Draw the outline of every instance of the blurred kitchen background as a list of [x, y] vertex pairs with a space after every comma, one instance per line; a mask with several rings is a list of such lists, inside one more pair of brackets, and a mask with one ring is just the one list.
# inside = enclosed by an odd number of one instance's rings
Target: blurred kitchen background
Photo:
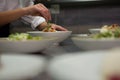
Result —
[[[36, 0], [35, 3], [42, 3], [48, 8], [49, 8], [52, 14], [52, 22], [53, 22], [62, 26], [63, 26], [68, 29], [72, 31], [76, 34], [77, 33], [88, 33], [88, 29], [91, 28], [102, 27], [104, 25], [116, 24], [120, 24], [120, 1], [116, 0]], [[19, 29], [18, 27], [16, 28], [14, 28], [17, 32], [29, 30], [31, 30], [32, 29], [28, 27], [27, 26], [25, 30], [25, 27]]]

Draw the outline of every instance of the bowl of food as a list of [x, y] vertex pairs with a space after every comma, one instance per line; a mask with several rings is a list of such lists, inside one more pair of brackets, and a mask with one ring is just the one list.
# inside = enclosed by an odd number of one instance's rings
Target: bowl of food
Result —
[[15, 52], [28, 53], [37, 52], [43, 50], [47, 48], [51, 45], [52, 45], [55, 39], [50, 38], [48, 39], [49, 38], [38, 37], [34, 37], [26, 33], [15, 33], [17, 34], [12, 34], [7, 38], [0, 38], [0, 43], [1, 47], [0, 45], [0, 51], [3, 52]]
[[110, 49], [116, 47], [120, 47], [120, 39], [95, 39], [91, 38], [87, 37], [89, 38], [84, 37], [86, 38], [81, 37], [83, 38], [79, 37], [72, 37], [72, 40], [76, 46], [77, 46], [82, 50], [88, 51], [89, 50], [101, 50]]
[[48, 38], [55, 38], [55, 40], [56, 38], [55, 43], [63, 42], [62, 41], [66, 39], [71, 35], [72, 31], [61, 31], [51, 32], [37, 31], [31, 31], [27, 32], [27, 33], [33, 36], [40, 36]]
[[94, 28], [88, 29], [91, 34], [104, 33], [104, 32], [113, 31], [117, 31], [115, 30], [120, 28], [120, 26], [117, 24], [113, 24], [109, 25], [104, 25], [100, 28]]
[[100, 50], [104, 49], [108, 49], [116, 47], [119, 47], [120, 45], [120, 27], [116, 27], [112, 28], [114, 27], [112, 26], [113, 27], [108, 30], [102, 30], [104, 31], [96, 34], [89, 34], [89, 35], [84, 37], [80, 34], [77, 34], [80, 36], [73, 36], [72, 39], [75, 44], [80, 48], [86, 50], [98, 50], [102, 49]]
[[48, 25], [41, 31], [28, 31], [27, 33], [33, 36], [40, 36], [50, 38], [55, 38], [56, 39], [55, 43], [58, 43], [66, 39], [71, 35], [72, 31], [58, 31], [54, 29], [56, 28], [52, 28], [51, 23], [48, 22]]
[[0, 80], [30, 80], [34, 78], [39, 75], [40, 76], [45, 69], [46, 63], [46, 59], [42, 56], [28, 55], [29, 54], [14, 53], [16, 54], [11, 53], [7, 54], [3, 52], [1, 56], [2, 57], [1, 60], [0, 76]]
[[90, 51], [86, 52], [77, 52], [70, 54], [66, 54], [54, 57], [50, 62], [50, 64], [47, 70], [48, 74], [50, 74], [50, 75], [53, 79], [54, 80], [102, 80], [102, 73], [101, 75], [102, 71], [103, 59], [107, 53], [106, 51]]

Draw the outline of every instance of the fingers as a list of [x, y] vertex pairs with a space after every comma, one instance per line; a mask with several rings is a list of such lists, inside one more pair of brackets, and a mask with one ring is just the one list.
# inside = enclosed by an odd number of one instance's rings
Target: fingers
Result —
[[69, 31], [65, 28], [64, 28], [61, 26], [54, 24], [52, 24], [52, 28], [55, 28], [56, 30], [63, 31]]
[[51, 15], [49, 10], [42, 4], [37, 4], [36, 6], [41, 16], [45, 18], [46, 20], [47, 21], [51, 20]]
[[46, 11], [47, 9], [47, 14], [46, 15], [48, 16], [48, 20], [51, 20], [51, 14], [49, 10], [42, 4], [40, 4]]

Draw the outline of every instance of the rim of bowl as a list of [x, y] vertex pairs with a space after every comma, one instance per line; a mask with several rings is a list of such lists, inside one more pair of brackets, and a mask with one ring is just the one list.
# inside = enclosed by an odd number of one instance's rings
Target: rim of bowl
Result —
[[63, 32], [61, 33], [65, 32], [63, 33], [69, 32], [73, 32], [71, 31], [61, 31], [53, 32], [49, 32], [37, 31], [29, 31], [26, 33], [59, 33]]
[[99, 39], [95, 39], [88, 37], [73, 37], [70, 39], [80, 41], [97, 41], [102, 42], [115, 41], [120, 41], [120, 38], [111, 38]]

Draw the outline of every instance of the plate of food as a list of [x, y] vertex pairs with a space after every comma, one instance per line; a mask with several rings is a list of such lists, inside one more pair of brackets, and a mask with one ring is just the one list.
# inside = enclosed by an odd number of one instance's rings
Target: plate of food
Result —
[[118, 24], [112, 24], [110, 25], [104, 25], [100, 28], [94, 28], [88, 29], [91, 34], [95, 34], [99, 33], [106, 32], [110, 30], [111, 31], [112, 30], [113, 31], [120, 27]]
[[40, 56], [31, 55], [18, 53], [12, 54], [14, 53], [5, 54], [7, 53], [1, 53], [1, 63], [0, 67], [1, 65], [0, 70], [0, 80], [28, 80], [33, 78], [39, 75], [41, 75], [41, 74], [45, 69], [46, 63], [46, 59], [44, 57]]
[[120, 61], [119, 63], [120, 59], [120, 48], [114, 48], [110, 50], [103, 50], [91, 51], [81, 52], [77, 52], [70, 54], [66, 54], [54, 57], [50, 62], [50, 64], [47, 70], [48, 72], [54, 80], [120, 80]]
[[73, 36], [72, 39], [75, 44], [80, 48], [84, 50], [99, 50], [108, 49], [116, 47], [120, 47], [120, 27], [116, 27], [114, 28], [113, 28], [109, 30], [105, 30], [99, 33], [95, 34], [90, 34], [87, 36], [83, 37], [82, 34], [76, 34], [80, 36]]
[[47, 39], [49, 38], [45, 38], [38, 36], [40, 37], [34, 37], [26, 33], [17, 33], [9, 35], [9, 37], [7, 38], [0, 38], [0, 43], [1, 47], [0, 45], [0, 51], [3, 52], [15, 52], [28, 53], [37, 52], [43, 50], [47, 48], [51, 45], [52, 45], [55, 39], [51, 38]]
[[66, 54], [59, 56], [54, 57], [50, 62], [50, 64], [47, 70], [47, 71], [54, 80], [102, 80], [103, 76], [103, 64], [104, 66], [103, 62], [104, 62], [103, 60], [108, 53], [106, 52], [108, 51], [103, 51], [104, 50], [100, 51], [95, 51], [81, 52], [77, 52], [70, 54]]
[[58, 31], [53, 28], [48, 24], [48, 26], [41, 31], [28, 31], [27, 33], [33, 36], [40, 36], [50, 38], [56, 38], [55, 44], [56, 43], [57, 43], [61, 42], [66, 39], [71, 35], [72, 31]]

